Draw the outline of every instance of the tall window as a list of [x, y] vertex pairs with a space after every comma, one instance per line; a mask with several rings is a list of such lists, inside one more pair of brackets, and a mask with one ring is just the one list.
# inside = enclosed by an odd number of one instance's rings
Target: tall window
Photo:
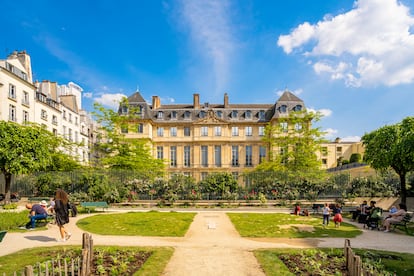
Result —
[[208, 146], [201, 146], [201, 166], [204, 167], [208, 167]]
[[68, 139], [69, 141], [73, 141], [72, 130], [70, 127], [68, 130]]
[[9, 96], [7, 97], [14, 99], [16, 99], [16, 86], [12, 84], [9, 84]]
[[245, 129], [245, 136], [252, 136], [252, 127], [250, 126], [246, 126]]
[[41, 118], [45, 120], [47, 120], [47, 111], [42, 109], [41, 112]]
[[157, 146], [157, 159], [162, 159], [164, 158], [163, 151], [163, 147], [161, 146]]
[[215, 165], [216, 167], [220, 167], [222, 166], [221, 155], [221, 146], [217, 145], [216, 145], [214, 149]]
[[238, 136], [239, 134], [239, 130], [237, 126], [233, 126], [232, 129], [232, 136]]
[[288, 130], [288, 123], [286, 122], [282, 122], [281, 124], [280, 122], [280, 127], [283, 132], [287, 132]]
[[206, 126], [204, 126], [200, 128], [201, 136], [208, 136], [208, 127]]
[[265, 127], [263, 126], [259, 126], [259, 136], [264, 136], [265, 131]]
[[190, 128], [191, 127], [184, 127], [184, 136], [190, 136], [191, 133]]
[[29, 122], [29, 115], [28, 111], [23, 111], [23, 123], [25, 123]]
[[264, 146], [260, 146], [259, 149], [259, 163], [263, 163], [261, 162], [265, 161], [266, 155], [266, 147]]
[[177, 136], [177, 127], [171, 127], [170, 130], [170, 136], [173, 137]]
[[238, 167], [239, 165], [239, 147], [237, 146], [232, 146], [232, 166], [234, 167]]
[[9, 105], [9, 119], [10, 121], [14, 121], [15, 122], [17, 120], [16, 115], [16, 107], [13, 105]]
[[56, 115], [53, 115], [52, 118], [52, 124], [57, 125], [58, 124], [58, 120]]
[[25, 91], [23, 91], [23, 95], [22, 104], [27, 105], [29, 105], [30, 104], [29, 93]]
[[176, 167], [177, 165], [177, 147], [175, 146], [171, 146], [170, 149], [170, 166], [172, 167]]
[[250, 167], [250, 166], [254, 165], [252, 163], [252, 147], [253, 146], [250, 145], [246, 146], [245, 150], [246, 150], [245, 157], [246, 161], [245, 159], [245, 165]]
[[141, 123], [140, 122], [137, 126], [137, 133], [143, 133], [143, 124]]
[[191, 163], [191, 159], [190, 158], [191, 150], [190, 146], [184, 146], [184, 167], [190, 167]]
[[221, 126], [215, 126], [214, 128], [214, 132], [215, 136], [221, 136], [222, 134], [222, 130]]
[[164, 136], [164, 128], [162, 127], [158, 127], [157, 132], [157, 136], [162, 137]]
[[295, 126], [294, 127], [297, 132], [300, 132], [302, 129], [302, 124], [300, 123], [295, 123]]

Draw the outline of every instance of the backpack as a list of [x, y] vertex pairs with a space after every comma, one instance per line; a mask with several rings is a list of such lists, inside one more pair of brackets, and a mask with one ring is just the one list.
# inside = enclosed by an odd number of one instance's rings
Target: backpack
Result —
[[72, 204], [73, 203], [68, 203], [68, 208], [70, 211], [72, 217], [76, 217], [78, 212], [76, 205]]

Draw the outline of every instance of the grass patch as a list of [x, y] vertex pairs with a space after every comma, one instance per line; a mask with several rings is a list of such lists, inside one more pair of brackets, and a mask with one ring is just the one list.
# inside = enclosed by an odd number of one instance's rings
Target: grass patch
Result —
[[[81, 254], [81, 249], [77, 246], [56, 246], [54, 247], [41, 247], [21, 250], [21, 251], [8, 255], [0, 257], [0, 274], [12, 275], [16, 271], [18, 275], [22, 270], [23, 272], [25, 266], [30, 265], [34, 265], [37, 263], [42, 263], [51, 259], [68, 255], [72, 257]], [[146, 261], [139, 271], [133, 275], [161, 275], [173, 253], [173, 249], [168, 247], [134, 247], [100, 246], [95, 246], [95, 251], [116, 252], [120, 252], [124, 251], [129, 252], [150, 252], [151, 256]]]
[[153, 212], [133, 212], [117, 214], [103, 214], [92, 216], [82, 219], [77, 222], [77, 226], [83, 230], [92, 233], [104, 235], [116, 235], [139, 236], [163, 236], [180, 237], [184, 236], [193, 220], [195, 213], [159, 212]]
[[281, 238], [308, 238], [323, 237], [338, 237], [351, 238], [363, 233], [356, 226], [346, 223], [342, 223], [340, 227], [337, 229], [332, 221], [327, 227], [323, 227], [321, 217], [305, 216], [296, 216], [288, 214], [282, 214], [278, 213], [272, 214], [250, 213], [228, 213], [228, 215], [235, 227], [242, 237], [258, 237]]
[[[256, 250], [254, 253], [260, 264], [267, 276], [286, 275], [297, 275], [294, 273], [290, 272], [286, 265], [281, 261], [280, 256], [284, 257], [292, 255], [308, 256], [307, 262], [301, 265], [312, 269], [315, 271], [323, 266], [322, 263], [327, 260], [323, 260], [316, 261], [309, 258], [312, 256], [323, 255], [318, 252], [322, 252], [325, 254], [337, 256], [343, 255], [343, 249], [338, 249], [323, 248], [319, 249], [284, 249]], [[405, 276], [414, 275], [414, 254], [389, 252], [383, 251], [360, 249], [353, 249], [360, 257], [361, 255], [363, 263], [373, 267], [379, 268], [382, 273], [381, 275], [394, 275]], [[316, 274], [319, 275], [327, 275], [325, 274]]]

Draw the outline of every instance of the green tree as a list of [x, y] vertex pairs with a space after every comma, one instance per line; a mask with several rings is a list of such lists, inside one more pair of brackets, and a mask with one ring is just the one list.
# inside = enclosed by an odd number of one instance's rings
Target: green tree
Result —
[[[107, 168], [116, 169], [133, 170], [137, 172], [141, 172], [150, 179], [160, 176], [164, 173], [164, 165], [163, 160], [156, 159], [151, 156], [149, 145], [150, 141], [147, 139], [129, 138], [124, 134], [136, 127], [136, 121], [138, 112], [134, 111], [133, 106], [129, 110], [128, 115], [121, 115], [111, 109], [104, 108], [102, 105], [96, 103], [94, 106], [95, 109], [94, 114], [101, 127], [98, 134], [100, 137], [100, 142], [97, 146], [96, 150], [100, 155], [100, 166]], [[121, 106], [124, 105], [129, 106], [125, 97], [121, 102]]]
[[414, 170], [414, 117], [406, 117], [402, 122], [392, 125], [382, 127], [363, 136], [362, 141], [365, 147], [364, 159], [375, 169], [380, 170], [385, 170], [390, 167], [398, 174], [400, 180], [401, 202], [406, 204], [407, 191], [406, 182], [406, 177], [409, 172]]
[[352, 163], [357, 163], [361, 162], [362, 158], [360, 153], [355, 153], [351, 154], [349, 162]]
[[318, 113], [301, 111], [299, 112], [291, 112], [288, 116], [279, 118], [277, 125], [271, 122], [266, 126], [263, 141], [267, 146], [269, 151], [269, 159], [265, 162], [256, 167], [256, 171], [277, 171], [286, 174], [286, 180], [300, 183], [317, 181], [321, 179], [325, 176], [324, 172], [321, 168], [321, 164], [317, 157], [316, 153], [321, 150], [320, 146], [323, 141], [323, 132], [318, 128], [312, 128], [312, 122], [318, 121], [322, 116]]
[[20, 175], [40, 171], [51, 165], [53, 158], [52, 158], [58, 147], [62, 144], [62, 140], [46, 130], [36, 125], [21, 125], [11, 122], [0, 121], [0, 172], [4, 175], [5, 181], [6, 202], [10, 200], [10, 189], [12, 177], [14, 175]]

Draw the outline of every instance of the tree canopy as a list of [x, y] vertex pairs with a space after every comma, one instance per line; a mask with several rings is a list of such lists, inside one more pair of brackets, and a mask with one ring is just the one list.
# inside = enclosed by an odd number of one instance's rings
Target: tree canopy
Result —
[[414, 170], [414, 117], [407, 117], [397, 124], [384, 126], [367, 134], [362, 137], [362, 141], [365, 147], [364, 160], [370, 164], [374, 169], [381, 170], [385, 170], [391, 167], [399, 176], [400, 180], [401, 202], [405, 204], [407, 194], [406, 179], [407, 173]]
[[[99, 134], [101, 137], [100, 142], [96, 148], [100, 155], [99, 160], [100, 166], [113, 169], [117, 169], [132, 170], [141, 172], [149, 178], [153, 178], [164, 174], [164, 165], [163, 160], [155, 159], [151, 154], [149, 145], [150, 141], [147, 139], [133, 138], [129, 138], [124, 134], [129, 131], [138, 127], [136, 121], [138, 112], [134, 112], [133, 107], [129, 108], [128, 115], [121, 115], [111, 109], [106, 108], [101, 105], [96, 103], [94, 107], [95, 109], [94, 113], [100, 126]], [[124, 98], [121, 103], [123, 105], [128, 105], [127, 99]]]
[[25, 174], [42, 170], [51, 165], [53, 161], [53, 157], [58, 148], [61, 144], [61, 140], [48, 131], [37, 125], [21, 125], [11, 122], [0, 121], [0, 172], [5, 176], [5, 186], [6, 200], [10, 200], [10, 188], [12, 176], [15, 175]]
[[306, 181], [310, 182], [321, 179], [325, 174], [320, 167], [321, 163], [316, 154], [320, 149], [320, 144], [324, 141], [322, 137], [323, 133], [319, 128], [312, 128], [312, 122], [318, 121], [321, 116], [319, 113], [308, 113], [304, 111], [292, 112], [288, 116], [279, 118], [278, 124], [270, 123], [265, 127], [265, 135], [263, 139], [269, 151], [269, 156], [268, 160], [257, 167], [255, 171], [272, 171], [279, 172], [286, 176], [286, 180], [305, 182]]

